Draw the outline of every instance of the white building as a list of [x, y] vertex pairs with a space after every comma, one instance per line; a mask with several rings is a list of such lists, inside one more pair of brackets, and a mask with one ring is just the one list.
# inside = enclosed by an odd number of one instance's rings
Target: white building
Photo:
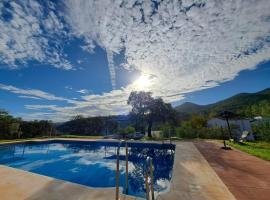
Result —
[[[254, 137], [253, 137], [251, 125], [249, 119], [241, 118], [237, 118], [233, 119], [230, 119], [229, 122], [230, 126], [233, 127], [237, 127], [237, 128], [239, 135], [239, 139], [245, 131], [249, 133], [247, 137], [245, 138], [248, 140], [254, 140]], [[226, 129], [228, 128], [227, 123], [225, 119], [215, 118], [211, 118], [213, 119], [208, 120], [207, 125], [209, 128], [220, 127]]]

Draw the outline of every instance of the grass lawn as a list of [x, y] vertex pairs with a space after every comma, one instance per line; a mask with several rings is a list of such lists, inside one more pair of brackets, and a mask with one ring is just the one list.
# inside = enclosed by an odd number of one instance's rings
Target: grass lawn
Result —
[[2, 140], [0, 138], [0, 143], [11, 142], [27, 141], [31, 140], [40, 139], [45, 139], [49, 137], [38, 137], [36, 138], [28, 138], [20, 139], [16, 139]]
[[229, 146], [236, 148], [240, 150], [248, 153], [252, 155], [256, 156], [265, 160], [270, 161], [270, 142], [245, 142], [242, 144], [240, 144], [231, 142], [230, 141]]
[[[80, 139], [78, 138], [85, 139], [101, 139], [104, 137], [102, 136], [87, 136], [71, 135], [63, 135], [59, 136], [56, 136], [56, 138], [76, 138]], [[42, 139], [49, 139], [49, 137], [39, 137], [35, 138], [31, 138], [19, 139], [1, 140], [0, 138], [0, 143], [11, 142], [27, 141], [31, 140]], [[52, 139], [55, 137], [50, 138]]]
[[89, 139], [102, 139], [105, 137], [103, 136], [87, 136], [73, 135], [62, 135], [58, 136], [55, 137], [59, 138], [74, 138]]

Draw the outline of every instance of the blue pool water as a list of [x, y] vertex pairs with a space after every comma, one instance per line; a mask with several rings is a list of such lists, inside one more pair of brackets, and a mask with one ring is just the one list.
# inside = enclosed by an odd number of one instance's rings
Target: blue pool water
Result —
[[[4, 145], [0, 145], [0, 164], [60, 179], [92, 187], [115, 187], [116, 152], [118, 144], [117, 142], [93, 142], [71, 141], [49, 141], [47, 142], [32, 142]], [[129, 159], [128, 163], [129, 167], [129, 195], [141, 197], [145, 197], [144, 174], [146, 159], [149, 155], [153, 159], [154, 171], [154, 189], [156, 193], [166, 192], [169, 188], [173, 168], [174, 154], [174, 145], [164, 144], [145, 144], [132, 142], [128, 144]], [[125, 187], [125, 147], [120, 147], [120, 186]]]

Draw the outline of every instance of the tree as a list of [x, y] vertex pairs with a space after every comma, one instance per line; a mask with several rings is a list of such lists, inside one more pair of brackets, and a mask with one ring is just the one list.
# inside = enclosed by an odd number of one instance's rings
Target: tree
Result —
[[132, 106], [131, 115], [136, 117], [137, 121], [141, 122], [142, 126], [143, 127], [142, 132], [144, 132], [144, 123], [146, 122], [148, 126], [147, 130], [148, 134], [148, 137], [152, 137], [151, 130], [152, 132], [152, 127], [154, 122], [164, 122], [168, 120], [172, 122], [176, 121], [176, 113], [172, 107], [171, 104], [165, 103], [164, 102], [161, 98], [156, 98], [156, 99], [152, 97], [150, 92], [146, 92], [142, 91], [138, 92], [136, 91], [132, 91], [128, 99], [128, 104]]
[[112, 117], [103, 117], [99, 116], [95, 117], [89, 117], [77, 116], [70, 120], [71, 121], [66, 122], [56, 128], [60, 131], [60, 132], [68, 134], [83, 135], [100, 135], [103, 133], [113, 132], [117, 129], [118, 125], [117, 121]]
[[21, 133], [20, 128], [21, 119], [19, 118], [15, 118], [8, 113], [7, 111], [1, 110], [0, 111], [0, 138], [3, 139], [12, 139], [20, 137]]
[[[146, 92], [140, 91], [141, 92], [134, 91], [132, 92], [131, 92], [127, 103], [132, 106], [131, 114], [132, 118], [136, 120], [136, 125], [137, 123], [138, 128], [140, 128], [143, 133], [145, 132], [144, 125], [146, 121], [146, 114], [147, 116], [150, 112], [150, 104], [154, 99], [151, 95], [151, 93], [150, 92]], [[151, 134], [152, 133], [148, 134], [151, 138]]]

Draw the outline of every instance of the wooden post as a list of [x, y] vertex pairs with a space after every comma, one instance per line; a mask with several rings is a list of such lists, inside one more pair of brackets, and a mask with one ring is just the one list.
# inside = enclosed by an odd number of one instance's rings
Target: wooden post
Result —
[[153, 168], [153, 163], [151, 158], [150, 161], [150, 171], [151, 185], [151, 194], [152, 200], [155, 200], [154, 195], [154, 183]]
[[128, 145], [126, 140], [126, 146], [125, 144], [126, 152], [126, 194], [128, 194]]

